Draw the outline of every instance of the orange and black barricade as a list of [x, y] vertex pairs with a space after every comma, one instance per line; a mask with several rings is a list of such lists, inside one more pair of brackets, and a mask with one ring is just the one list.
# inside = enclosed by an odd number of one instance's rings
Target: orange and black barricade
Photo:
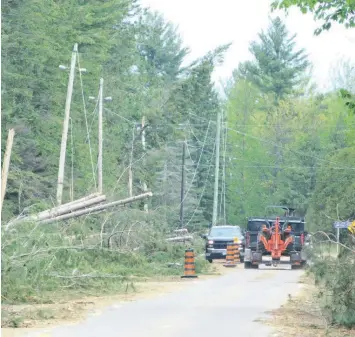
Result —
[[239, 264], [241, 262], [240, 259], [240, 243], [238, 238], [235, 238], [234, 241], [235, 249], [234, 262], [235, 264]]
[[195, 261], [194, 250], [190, 248], [185, 250], [185, 258], [184, 275], [180, 277], [183, 278], [197, 278], [197, 276], [195, 273]]
[[233, 243], [228, 243], [227, 246], [226, 259], [226, 263], [223, 265], [226, 267], [236, 267], [235, 260], [234, 262], [235, 250], [235, 244]]

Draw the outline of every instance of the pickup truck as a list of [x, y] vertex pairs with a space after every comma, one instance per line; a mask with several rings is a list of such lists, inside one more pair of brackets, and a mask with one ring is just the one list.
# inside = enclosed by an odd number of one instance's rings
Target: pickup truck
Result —
[[244, 256], [244, 250], [245, 242], [243, 234], [241, 228], [238, 226], [226, 225], [228, 226], [212, 226], [208, 234], [201, 236], [206, 240], [205, 251], [205, 256], [207, 261], [212, 262], [217, 259], [226, 259], [227, 244], [233, 242], [236, 237], [238, 238], [241, 243], [239, 249], [241, 262], [243, 262]]

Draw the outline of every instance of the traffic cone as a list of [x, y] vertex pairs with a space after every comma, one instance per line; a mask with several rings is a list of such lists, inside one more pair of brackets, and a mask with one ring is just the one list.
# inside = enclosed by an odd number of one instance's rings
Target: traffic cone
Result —
[[183, 278], [195, 278], [199, 277], [195, 274], [195, 263], [194, 250], [191, 248], [185, 250], [185, 258], [184, 275], [180, 277]]
[[235, 249], [234, 262], [235, 264], [239, 264], [241, 262], [240, 259], [240, 253], [239, 249], [240, 245], [239, 240], [240, 239], [236, 238], [234, 240]]
[[235, 251], [235, 247], [234, 243], [229, 243], [227, 246], [226, 263], [223, 265], [226, 267], [236, 267], [236, 265], [234, 261]]

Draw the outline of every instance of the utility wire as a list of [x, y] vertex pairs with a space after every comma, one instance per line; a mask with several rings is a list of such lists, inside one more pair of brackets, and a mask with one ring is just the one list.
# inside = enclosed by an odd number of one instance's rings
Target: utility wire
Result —
[[94, 185], [95, 189], [97, 187], [96, 182], [95, 169], [93, 160], [91, 143], [90, 136], [89, 128], [88, 123], [86, 106], [84, 92], [82, 77], [80, 69], [81, 69], [80, 64], [80, 57], [78, 51], [77, 53], [77, 62], [79, 70], [79, 74], [81, 89], [82, 98], [84, 111], [86, 128], [87, 136], [88, 143], [89, 147], [90, 158], [91, 162], [92, 170]]
[[197, 210], [198, 209], [200, 208], [200, 204], [202, 199], [204, 195], [205, 190], [207, 185], [207, 182], [209, 178], [210, 170], [213, 165], [213, 158], [215, 153], [216, 143], [216, 141], [213, 148], [215, 148], [214, 149], [210, 159], [210, 163], [208, 169], [205, 181], [204, 182], [203, 188], [201, 192], [199, 200], [196, 207], [193, 212], [190, 219], [189, 220], [186, 224], [185, 226], [187, 227], [192, 220]]
[[[300, 155], [312, 158], [328, 163], [337, 164], [335, 162], [317, 157], [318, 156], [311, 155], [287, 148], [272, 141], [269, 141], [259, 137], [243, 132], [233, 128], [228, 127], [227, 129], [247, 137], [253, 138], [260, 141], [264, 143], [272, 144], [272, 145], [289, 151], [297, 154]], [[192, 113], [188, 113], [199, 118], [202, 120], [208, 121], [204, 118]], [[351, 167], [347, 167], [345, 168], [351, 169], [355, 169], [355, 168]], [[212, 121], [210, 121], [214, 123], [216, 122]]]
[[105, 107], [104, 106], [104, 110], [108, 111], [109, 112], [114, 115], [115, 115], [129, 123], [132, 123], [130, 124], [135, 125], [137, 122], [129, 120], [129, 119], [123, 116], [122, 116], [115, 112]]
[[179, 204], [180, 207], [182, 203], [183, 203], [187, 196], [191, 188], [198, 170], [202, 156], [203, 152], [204, 152], [204, 148], [206, 141], [211, 121], [209, 121], [206, 132], [203, 145], [201, 150], [197, 165], [193, 176], [188, 189], [187, 190], [183, 199]]

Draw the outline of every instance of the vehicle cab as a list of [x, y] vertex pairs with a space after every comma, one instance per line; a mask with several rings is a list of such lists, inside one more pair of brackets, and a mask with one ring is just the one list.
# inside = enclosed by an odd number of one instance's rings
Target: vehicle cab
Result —
[[244, 238], [242, 230], [239, 226], [225, 225], [227, 226], [212, 226], [208, 234], [204, 236], [206, 241], [205, 250], [205, 255], [206, 259], [211, 263], [217, 259], [226, 259], [227, 247], [228, 243], [233, 243], [235, 238], [238, 238], [241, 243], [239, 247], [241, 263], [243, 261], [244, 251]]

